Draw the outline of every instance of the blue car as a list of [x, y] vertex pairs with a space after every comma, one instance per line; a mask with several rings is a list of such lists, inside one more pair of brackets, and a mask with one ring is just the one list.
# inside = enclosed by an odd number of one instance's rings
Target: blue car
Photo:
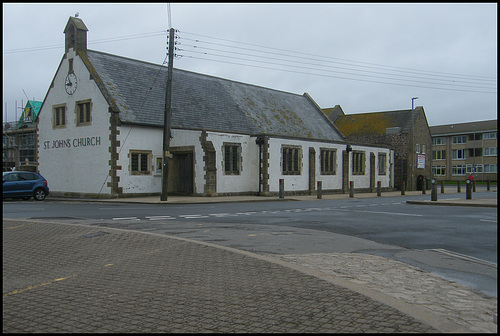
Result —
[[18, 198], [29, 199], [32, 197], [38, 201], [43, 201], [49, 193], [49, 190], [47, 180], [41, 175], [37, 173], [21, 171], [13, 171], [9, 172], [3, 172], [3, 198]]

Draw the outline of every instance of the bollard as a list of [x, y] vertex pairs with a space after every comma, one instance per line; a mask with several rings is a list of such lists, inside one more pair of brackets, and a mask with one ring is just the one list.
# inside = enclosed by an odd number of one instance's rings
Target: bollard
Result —
[[431, 201], [437, 201], [437, 187], [436, 180], [434, 179], [432, 179], [432, 186], [431, 197]]
[[381, 196], [381, 181], [377, 181], [377, 196]]
[[426, 181], [425, 176], [422, 180], [422, 194], [426, 194]]
[[317, 184], [317, 197], [318, 199], [322, 199], [322, 181], [318, 181]]
[[444, 193], [444, 181], [441, 181], [441, 193]]
[[473, 192], [476, 192], [476, 182], [474, 181], [472, 182]]
[[487, 183], [487, 191], [490, 191], [490, 181], [488, 178]]
[[461, 191], [461, 182], [459, 181], [457, 181], [457, 192], [460, 193]]
[[405, 183], [403, 180], [401, 188], [401, 195], [405, 195]]
[[283, 199], [284, 197], [284, 179], [279, 179], [279, 198]]
[[353, 181], [350, 181], [350, 184], [349, 197], [354, 197], [354, 186]]
[[472, 199], [472, 187], [471, 182], [472, 181], [468, 180], [466, 182], [466, 199]]

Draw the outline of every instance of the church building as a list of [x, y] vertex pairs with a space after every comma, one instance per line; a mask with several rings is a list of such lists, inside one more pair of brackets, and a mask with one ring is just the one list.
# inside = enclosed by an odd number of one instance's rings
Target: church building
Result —
[[[310, 194], [315, 192], [318, 180], [322, 182], [323, 193], [339, 193], [348, 191], [350, 181], [359, 191], [374, 191], [379, 180], [383, 189], [393, 189], [394, 152], [385, 147], [349, 143], [307, 93], [299, 95], [173, 68], [172, 81], [171, 129], [168, 168], [168, 194], [217, 196], [222, 195], [276, 195], [279, 191], [279, 180], [283, 180], [285, 194]], [[167, 76], [167, 67], [87, 49], [87, 28], [80, 18], [70, 17], [65, 28], [65, 52], [46, 95], [37, 120], [37, 143], [38, 171], [49, 181], [52, 195], [109, 198], [160, 195], [162, 188], [162, 167], [164, 116]]]

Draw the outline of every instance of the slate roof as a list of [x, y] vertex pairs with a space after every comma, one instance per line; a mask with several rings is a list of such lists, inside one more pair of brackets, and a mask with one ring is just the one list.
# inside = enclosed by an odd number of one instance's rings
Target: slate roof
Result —
[[[387, 129], [390, 128], [393, 133], [409, 133], [411, 129], [411, 123], [412, 109], [407, 110], [402, 110], [378, 112], [342, 115], [335, 119], [335, 124], [345, 136], [383, 135], [387, 134]], [[414, 117], [416, 121], [417, 113], [423, 113], [423, 108], [420, 106], [415, 109]]]
[[481, 131], [496, 131], [498, 126], [496, 118], [495, 120], [479, 121], [463, 123], [451, 124], [432, 126], [431, 125], [430, 129], [432, 136], [453, 134], [466, 133], [471, 133]]
[[[311, 139], [343, 141], [344, 139], [313, 101], [306, 96], [266, 88], [173, 68], [171, 129], [190, 129], [259, 135], [282, 136]], [[157, 127], [163, 127], [164, 106], [167, 74], [167, 67], [95, 51], [87, 50], [87, 57], [110, 98], [120, 111], [120, 122]]]

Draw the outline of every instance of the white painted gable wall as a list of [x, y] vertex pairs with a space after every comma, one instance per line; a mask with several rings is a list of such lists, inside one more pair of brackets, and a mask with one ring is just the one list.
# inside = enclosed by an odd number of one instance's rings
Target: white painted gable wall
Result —
[[[107, 193], [111, 190], [104, 183], [109, 171], [108, 162], [110, 158], [109, 150], [110, 144], [109, 135], [109, 118], [108, 105], [94, 81], [90, 79], [90, 75], [80, 57], [76, 57], [74, 52], [71, 48], [68, 54], [69, 58], [73, 58], [73, 68], [78, 80], [77, 91], [72, 95], [68, 95], [65, 90], [65, 80], [68, 73], [68, 58], [63, 59], [54, 79], [54, 87], [49, 90], [39, 115], [38, 122], [38, 155], [39, 171], [48, 181], [51, 192]], [[88, 99], [92, 97], [92, 125], [77, 127], [75, 110], [77, 101]], [[66, 128], [52, 129], [52, 106], [67, 103], [66, 117], [67, 123]], [[96, 145], [86, 146], [78, 145], [79, 139], [86, 138], [99, 137], [99, 145], [94, 138]]]

